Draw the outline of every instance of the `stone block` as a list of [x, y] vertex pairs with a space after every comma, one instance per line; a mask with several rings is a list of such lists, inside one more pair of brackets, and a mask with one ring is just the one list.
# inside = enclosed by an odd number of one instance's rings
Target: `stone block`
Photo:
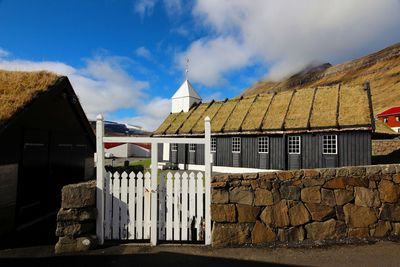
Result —
[[307, 187], [302, 189], [301, 192], [301, 199], [303, 202], [310, 203], [320, 203], [321, 201], [321, 197], [320, 188], [319, 186], [316, 186], [312, 187]]
[[344, 213], [343, 206], [335, 206], [334, 209], [335, 207], [336, 218], [341, 221], [345, 221], [345, 215]]
[[392, 229], [391, 224], [390, 222], [386, 221], [378, 221], [378, 222], [373, 233], [373, 236], [376, 237], [383, 237], [389, 235]]
[[351, 177], [347, 177], [345, 181], [346, 183], [346, 189], [347, 187], [347, 186], [358, 187], [363, 187], [368, 188], [369, 184], [369, 180], [363, 177], [355, 177], [349, 176]]
[[307, 238], [313, 240], [320, 240], [331, 239], [335, 238], [336, 234], [336, 222], [333, 218], [329, 220], [324, 222], [316, 222], [310, 223], [305, 226], [307, 234]]
[[400, 182], [400, 173], [396, 173], [398, 174], [393, 175], [393, 179], [392, 179], [394, 183], [399, 184]]
[[284, 184], [282, 184], [279, 190], [282, 199], [293, 200], [300, 200], [300, 188], [299, 186], [295, 186]]
[[304, 177], [313, 178], [318, 178], [320, 176], [320, 172], [318, 170], [314, 169], [304, 169], [303, 171], [303, 175]]
[[250, 180], [257, 179], [258, 177], [258, 173], [246, 173], [248, 174], [243, 174], [243, 179], [246, 180]]
[[254, 200], [254, 194], [252, 191], [241, 188], [233, 188], [233, 189], [229, 191], [229, 199], [231, 203], [243, 204], [248, 205], [252, 205]]
[[259, 180], [251, 180], [250, 183], [251, 187], [253, 191], [261, 187], [260, 186]]
[[234, 204], [212, 204], [211, 207], [211, 219], [212, 221], [221, 222], [236, 222], [236, 208]]
[[395, 174], [396, 172], [396, 170], [395, 165], [391, 164], [389, 165], [384, 165], [382, 168], [382, 174]]
[[260, 215], [260, 218], [266, 225], [274, 227], [273, 208], [272, 206], [266, 206], [262, 211]]
[[73, 208], [81, 208], [88, 207], [96, 205], [96, 181], [91, 181], [89, 182], [67, 185], [62, 188], [62, 208], [66, 209]]
[[290, 224], [294, 226], [302, 225], [303, 224], [308, 223], [310, 220], [310, 215], [304, 204], [300, 202], [296, 205], [290, 208], [289, 211]]
[[331, 189], [345, 189], [346, 187], [346, 178], [342, 177], [337, 177], [327, 181], [323, 186], [324, 188]]
[[324, 205], [312, 203], [306, 203], [306, 206], [311, 215], [312, 219], [315, 221], [324, 221], [330, 218], [336, 217], [335, 216], [335, 209], [332, 207]]
[[391, 181], [387, 180], [381, 180], [378, 187], [379, 192], [380, 196], [380, 200], [383, 202], [393, 203], [397, 202], [399, 198], [398, 193], [398, 189], [396, 185]]
[[247, 223], [214, 223], [212, 231], [212, 245], [216, 247], [233, 246], [242, 245], [247, 244], [251, 242], [251, 232], [255, 224]]
[[92, 207], [92, 208], [72, 209], [65, 209], [61, 208], [58, 213], [57, 216], [57, 221], [74, 221], [78, 222], [89, 221], [95, 221], [97, 217], [97, 212], [96, 208]]
[[320, 170], [321, 176], [325, 178], [325, 179], [329, 179], [336, 176], [336, 169], [334, 168], [325, 168]]
[[219, 189], [212, 189], [211, 194], [211, 202], [217, 204], [224, 204], [229, 202], [229, 192], [225, 190]]
[[272, 192], [266, 189], [256, 189], [255, 192], [255, 205], [258, 206], [262, 206], [273, 205], [274, 201], [273, 200], [273, 196]]
[[265, 189], [270, 190], [272, 189], [272, 182], [268, 180], [261, 180], [259, 181], [260, 187], [261, 189]]
[[257, 221], [254, 226], [254, 227], [252, 231], [252, 243], [255, 244], [260, 244], [275, 241], [276, 239], [276, 233], [269, 227], [268, 227], [261, 222], [262, 221]]
[[211, 187], [216, 189], [225, 188], [227, 186], [227, 182], [225, 181], [216, 181], [211, 183]]
[[303, 241], [305, 237], [305, 232], [303, 228], [304, 227], [298, 226], [300, 227], [293, 227], [286, 229], [279, 229], [278, 231], [278, 235], [279, 241], [286, 242], [290, 242]]
[[339, 190], [334, 190], [334, 192], [337, 206], [338, 205], [343, 205], [353, 200], [354, 197], [353, 192], [353, 191], [338, 189]]
[[349, 229], [348, 230], [348, 237], [355, 238], [364, 238], [369, 236], [369, 228], [351, 228]]
[[268, 181], [277, 179], [277, 175], [276, 172], [266, 172], [262, 173], [259, 173], [259, 178], [261, 181], [265, 180], [263, 181]]
[[374, 210], [370, 208], [357, 206], [352, 204], [348, 203], [343, 208], [345, 216], [345, 220], [347, 225], [352, 228], [362, 228], [367, 227], [377, 222], [377, 218], [374, 211]]
[[395, 222], [400, 222], [400, 205], [398, 204], [384, 204], [381, 209], [380, 212], [379, 217], [381, 220], [385, 220]]
[[336, 170], [336, 173], [337, 177], [347, 177], [349, 175], [349, 171], [348, 167], [342, 167], [344, 168], [340, 168]]
[[280, 171], [276, 173], [277, 176], [279, 180], [284, 181], [292, 179], [295, 177], [293, 172], [289, 171]]
[[324, 184], [325, 183], [325, 179], [324, 177], [312, 178], [308, 177], [304, 177], [302, 180], [304, 186], [307, 187], [320, 186]]
[[259, 214], [261, 209], [260, 207], [255, 207], [251, 205], [248, 205], [236, 204], [236, 206], [238, 217], [238, 221], [239, 223], [246, 222], [255, 222], [258, 217]]
[[333, 190], [330, 190], [322, 188], [321, 191], [321, 204], [323, 204], [332, 207], [336, 206], [336, 202]]
[[63, 236], [75, 237], [79, 236], [83, 234], [92, 233], [95, 231], [95, 222], [80, 223], [72, 222], [59, 222], [57, 223], [56, 236], [62, 237]]
[[366, 168], [362, 166], [355, 166], [353, 167], [349, 167], [349, 175], [352, 176], [357, 176], [362, 177], [360, 176], [365, 176], [366, 172]]
[[282, 200], [273, 206], [267, 206], [262, 212], [260, 216], [260, 219], [267, 225], [273, 227], [285, 227], [289, 225], [289, 221], [288, 208], [287, 204], [285, 200]]
[[367, 166], [366, 169], [366, 176], [369, 177], [379, 175], [381, 172], [381, 167], [379, 166]]
[[400, 236], [400, 223], [392, 223], [392, 235]]
[[68, 253], [77, 252], [77, 243], [76, 239], [70, 237], [64, 236], [65, 237], [60, 237], [58, 241], [55, 246], [55, 254], [61, 254]]
[[357, 206], [370, 207], [379, 207], [381, 203], [379, 199], [379, 195], [377, 190], [373, 190], [362, 187], [355, 187], [354, 190], [355, 199], [355, 203]]

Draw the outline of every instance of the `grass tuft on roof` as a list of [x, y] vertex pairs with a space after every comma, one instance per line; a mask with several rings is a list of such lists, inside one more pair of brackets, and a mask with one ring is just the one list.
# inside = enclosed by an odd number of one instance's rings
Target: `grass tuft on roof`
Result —
[[28, 72], [10, 71], [0, 70], [0, 125], [7, 121], [16, 113], [40, 94], [48, 90], [48, 89], [61, 77], [53, 73], [45, 71], [33, 72]]
[[239, 100], [239, 101], [235, 108], [225, 124], [224, 129], [225, 132], [230, 132], [239, 131], [244, 120], [250, 108], [254, 101], [255, 97], [249, 97]]
[[155, 132], [154, 130], [154, 134], [164, 134], [166, 131], [170, 126], [179, 114], [180, 113], [171, 113], [163, 122]]
[[375, 122], [375, 133], [380, 134], [388, 135], [399, 136], [400, 134], [396, 132], [390, 127], [385, 123], [378, 119], [376, 119]]
[[214, 132], [222, 132], [222, 130], [227, 120], [231, 114], [239, 100], [237, 99], [232, 99], [223, 103], [222, 107], [221, 107], [216, 115], [213, 119], [211, 123], [211, 131]]
[[282, 129], [284, 121], [288, 108], [293, 92], [294, 91], [287, 91], [277, 94], [276, 94], [271, 103], [271, 105], [268, 111], [262, 124], [262, 130], [271, 130]]
[[294, 95], [285, 121], [285, 128], [289, 129], [294, 128], [307, 128], [308, 124], [309, 116], [313, 101], [313, 99], [315, 88], [308, 88], [306, 89], [297, 90]]
[[372, 124], [371, 123], [371, 117], [368, 102], [368, 98], [367, 94], [362, 85], [358, 86], [342, 86], [340, 92], [340, 105], [338, 123], [339, 121], [339, 126], [368, 125]]
[[242, 131], [251, 131], [258, 130], [260, 129], [266, 112], [273, 96], [273, 94], [268, 94], [264, 95], [261, 95], [257, 97], [253, 104], [250, 108], [247, 115], [242, 124]]
[[195, 107], [188, 112], [185, 112], [181, 111], [177, 116], [170, 126], [166, 131], [167, 134], [174, 134], [178, 133], [178, 132], [182, 126], [187, 120], [188, 118], [192, 113], [195, 109]]
[[188, 118], [184, 123], [180, 129], [179, 128], [179, 133], [190, 133], [192, 129], [199, 120], [210, 104], [211, 103], [203, 103], [199, 105], [193, 110], [191, 110], [192, 112]]
[[223, 104], [223, 102], [219, 102], [221, 101], [217, 102], [213, 102], [203, 114], [196, 124], [192, 129], [192, 133], [204, 133], [204, 120], [207, 115], [211, 120], [211, 124], [213, 119]]
[[312, 108], [312, 112], [310, 120], [310, 128], [327, 127], [336, 127], [337, 123], [337, 113], [338, 95], [339, 85], [334, 85], [336, 86], [332, 86], [318, 87], [316, 90], [314, 103]]

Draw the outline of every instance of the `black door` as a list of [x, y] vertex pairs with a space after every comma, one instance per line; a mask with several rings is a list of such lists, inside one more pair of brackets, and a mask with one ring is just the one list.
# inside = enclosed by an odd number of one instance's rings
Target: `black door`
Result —
[[287, 145], [288, 165], [288, 169], [301, 169], [302, 165], [301, 158], [302, 158], [301, 149], [301, 136], [288, 136], [287, 139]]

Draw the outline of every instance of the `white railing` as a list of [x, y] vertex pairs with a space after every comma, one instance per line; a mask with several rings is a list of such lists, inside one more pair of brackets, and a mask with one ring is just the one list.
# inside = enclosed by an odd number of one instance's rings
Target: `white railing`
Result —
[[[203, 202], [199, 198], [204, 197], [204, 206], [200, 209], [204, 211], [203, 219], [199, 216], [195, 217], [195, 226], [198, 241], [202, 234], [206, 245], [211, 245], [210, 190], [211, 175], [212, 171], [210, 143], [211, 145], [211, 127], [209, 118], [205, 117], [205, 138], [164, 138], [142, 137], [104, 137], [104, 122], [103, 115], [98, 115], [96, 125], [96, 144], [97, 151], [95, 157], [97, 169], [97, 207], [98, 213], [96, 226], [96, 232], [99, 243], [103, 244], [105, 239], [112, 239], [116, 238], [120, 239], [142, 237], [149, 237], [151, 245], [156, 245], [158, 239], [164, 239], [162, 230], [158, 226], [163, 225], [164, 219], [158, 219], [158, 207], [162, 201], [158, 202], [164, 196], [159, 196], [164, 189], [163, 185], [164, 181], [166, 185], [166, 201], [165, 240], [179, 240], [184, 241], [186, 237], [193, 239], [192, 234], [186, 224], [194, 222], [193, 218], [180, 221], [172, 219], [173, 223], [168, 218], [172, 213], [167, 212], [174, 210], [174, 218], [181, 214], [187, 213], [187, 216], [192, 216], [194, 211], [201, 216], [199, 209]], [[151, 174], [146, 173], [140, 180], [144, 177], [143, 186], [136, 177], [135, 197], [144, 189], [142, 197], [129, 201], [131, 186], [129, 186], [129, 179], [132, 174], [123, 174], [116, 179], [120, 183], [120, 187], [114, 185], [110, 179], [111, 175], [106, 172], [104, 162], [104, 144], [108, 142], [131, 143], [151, 143]], [[205, 164], [204, 181], [197, 176], [197, 185], [201, 179], [204, 184], [204, 195], [200, 193], [200, 186], [190, 187], [191, 181], [196, 179], [190, 179], [192, 174], [183, 174], [178, 177], [179, 183], [172, 183], [172, 177], [160, 180], [160, 186], [158, 182], [158, 145], [163, 143], [204, 144], [205, 148]], [[139, 214], [143, 214], [143, 219], [134, 222], [128, 217], [134, 210]], [[145, 201], [150, 208], [143, 211], [137, 210], [143, 208], [139, 201]], [[194, 195], [186, 194], [186, 190], [193, 190], [195, 187], [197, 191]], [[172, 239], [170, 239], [170, 229], [174, 229]], [[173, 193], [169, 194], [168, 187], [172, 186]], [[112, 205], [112, 210], [110, 204], [110, 198], [115, 200]], [[114, 209], [119, 215], [112, 216]], [[160, 218], [163, 218], [162, 208], [160, 210]], [[135, 208], [131, 208], [134, 200], [136, 204]], [[194, 208], [196, 201], [200, 206]], [[188, 203], [188, 210], [183, 206]], [[186, 179], [189, 184], [186, 188]], [[150, 220], [150, 228], [147, 227]]]

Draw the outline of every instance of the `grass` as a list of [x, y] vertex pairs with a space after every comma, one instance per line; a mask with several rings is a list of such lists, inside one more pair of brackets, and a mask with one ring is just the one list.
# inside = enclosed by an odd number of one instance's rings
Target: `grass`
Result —
[[310, 120], [310, 124], [311, 128], [316, 127], [323, 127], [336, 126], [337, 120], [337, 115], [338, 91], [339, 85], [334, 86], [318, 87], [315, 95], [315, 99]]
[[240, 128], [247, 114], [255, 99], [255, 97], [248, 97], [241, 99], [237, 105], [236, 106], [226, 123], [224, 127], [224, 131], [239, 131]]
[[346, 86], [342, 86], [340, 92], [340, 105], [339, 116], [338, 120], [340, 126], [353, 125], [366, 125], [371, 123], [370, 112], [368, 108], [368, 100], [367, 95], [364, 90], [362, 85], [354, 87]]
[[151, 164], [151, 159], [145, 159], [137, 161], [133, 162], [129, 162], [131, 163], [128, 165], [132, 166], [135, 166], [140, 165], [144, 166], [145, 169], [149, 169]]
[[315, 89], [313, 88], [309, 88], [305, 89], [297, 90], [294, 95], [285, 121], [285, 128], [291, 129], [292, 128], [306, 128], [307, 126], [311, 108], [313, 102], [313, 98]]
[[4, 123], [12, 117], [17, 112], [30, 102], [39, 94], [47, 91], [49, 87], [55, 83], [60, 78], [56, 74], [44, 71], [36, 72], [28, 72], [6, 71], [0, 70], [0, 125]]
[[243, 124], [242, 125], [242, 130], [247, 131], [256, 130], [260, 129], [264, 117], [273, 96], [273, 94], [265, 94], [267, 95], [258, 96], [254, 103], [253, 104], [250, 108], [248, 114], [244, 120]]
[[290, 92], [285, 92], [277, 94], [273, 99], [271, 103], [271, 105], [266, 115], [262, 125], [262, 129], [264, 130], [268, 130], [281, 129], [284, 123], [285, 116], [293, 93], [293, 91], [288, 91]]

